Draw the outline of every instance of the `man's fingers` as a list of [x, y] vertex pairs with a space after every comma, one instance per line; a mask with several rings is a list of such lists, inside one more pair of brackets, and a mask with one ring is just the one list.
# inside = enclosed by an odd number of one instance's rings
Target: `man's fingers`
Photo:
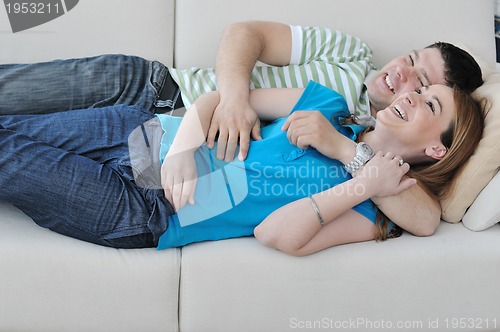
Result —
[[241, 160], [246, 159], [248, 152], [250, 141], [250, 136], [256, 140], [261, 140], [260, 121], [256, 119], [239, 118], [229, 122], [221, 123], [217, 123], [215, 119], [212, 120], [207, 136], [207, 145], [209, 148], [213, 148], [217, 137], [217, 152], [216, 157], [221, 160], [224, 160], [228, 162], [232, 161], [236, 156], [236, 152], [239, 143], [240, 151], [237, 157]]
[[232, 133], [234, 134], [230, 134], [228, 142], [226, 147], [225, 158], [224, 160], [227, 162], [231, 162], [235, 157], [236, 150], [238, 145], [238, 137], [239, 137], [237, 133]]
[[216, 155], [219, 160], [224, 160], [226, 149], [228, 138], [228, 132], [224, 130], [221, 128], [219, 132], [219, 135], [217, 143], [218, 144], [217, 149], [217, 153]]
[[219, 130], [219, 126], [217, 122], [216, 121], [212, 121], [207, 135], [207, 147], [211, 149], [214, 145], [216, 135]]
[[[257, 120], [251, 131], [251, 135], [254, 140], [262, 140], [261, 131], [260, 122], [261, 121]], [[240, 137], [240, 141], [241, 143], [241, 139]]]
[[249, 147], [250, 143], [250, 135], [247, 133], [243, 133], [245, 134], [240, 134], [240, 148], [238, 158], [241, 161], [245, 160], [248, 154]]

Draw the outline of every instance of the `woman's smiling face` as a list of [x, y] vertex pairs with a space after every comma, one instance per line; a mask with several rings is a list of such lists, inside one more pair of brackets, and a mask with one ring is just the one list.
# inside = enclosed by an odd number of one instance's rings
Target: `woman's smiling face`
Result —
[[[399, 143], [400, 146], [404, 146], [409, 150], [423, 151], [429, 148], [442, 146], [441, 135], [449, 128], [452, 121], [455, 117], [455, 107], [453, 93], [452, 89], [444, 85], [431, 85], [433, 86], [420, 88], [413, 92], [405, 93], [400, 96], [388, 107], [382, 110], [377, 113], [377, 124], [375, 130], [385, 136], [385, 139], [393, 140]], [[426, 152], [427, 156], [431, 155]]]

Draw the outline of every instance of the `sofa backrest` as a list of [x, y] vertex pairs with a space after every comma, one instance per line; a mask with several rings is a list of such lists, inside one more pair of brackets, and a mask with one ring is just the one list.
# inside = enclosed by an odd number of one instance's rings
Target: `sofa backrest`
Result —
[[88, 56], [106, 53], [122, 53], [139, 55], [149, 59], [157, 59], [170, 66], [174, 63], [179, 68], [194, 66], [213, 66], [217, 46], [224, 27], [231, 22], [251, 19], [280, 21], [289, 24], [326, 26], [338, 29], [360, 37], [371, 45], [374, 50], [375, 65], [381, 65], [395, 56], [440, 40], [453, 42], [467, 45], [490, 63], [494, 64], [495, 52], [493, 21], [493, 0], [285, 0], [253, 0], [249, 1], [217, 0], [79, 0], [73, 9], [69, 10], [63, 15], [49, 22], [21, 32], [13, 33], [10, 26], [6, 6], [0, 6], [0, 63], [44, 61], [52, 59]]
[[[138, 55], [150, 59], [156, 59], [170, 66], [173, 60], [173, 55], [175, 0], [79, 0], [74, 8], [68, 10], [71, 1], [65, 0], [64, 14], [53, 20], [41, 25], [16, 33], [12, 32], [7, 13], [9, 7], [0, 4], [0, 63], [23, 63], [43, 61], [58, 58], [84, 57], [108, 53], [118, 53]], [[37, 10], [50, 11], [63, 11], [62, 7], [53, 6], [45, 7], [38, 6]], [[32, 7], [15, 7], [11, 5], [9, 10], [13, 13], [16, 9], [30, 11]], [[26, 1], [26, 3], [38, 3], [35, 1]], [[35, 19], [26, 16], [29, 21]]]
[[493, 0], [327, 0], [257, 0], [245, 1], [223, 0], [180, 0], [176, 2], [175, 43], [175, 51], [174, 62], [176, 67], [182, 68], [192, 66], [213, 66], [217, 45], [224, 27], [229, 23], [244, 20], [266, 20], [279, 21], [287, 24], [325, 26], [337, 29], [360, 37], [374, 49], [374, 62], [378, 67], [394, 57], [422, 47], [437, 41], [445, 41], [467, 45], [491, 64], [494, 63], [495, 53], [493, 15]]

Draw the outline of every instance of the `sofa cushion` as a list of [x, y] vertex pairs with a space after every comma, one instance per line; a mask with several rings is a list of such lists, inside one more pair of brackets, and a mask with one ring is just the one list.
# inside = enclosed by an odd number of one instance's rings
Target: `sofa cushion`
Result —
[[176, 249], [165, 250], [160, 252], [155, 249], [119, 250], [95, 245], [60, 235], [38, 226], [29, 218], [13, 206], [0, 203], [0, 331], [36, 331], [40, 332], [91, 331], [176, 331], [178, 326], [178, 298], [180, 267], [180, 250]]
[[[492, 278], [500, 272], [498, 261], [500, 253], [500, 227], [496, 226], [482, 232], [471, 232], [461, 225], [442, 222], [434, 235], [429, 237], [415, 237], [405, 233], [399, 238], [377, 243], [372, 241], [334, 247], [306, 257], [293, 257], [263, 246], [254, 238], [244, 238], [194, 244], [183, 247], [179, 314], [181, 331], [216, 331], [263, 332], [307, 330], [371, 331], [382, 330], [402, 331], [406, 330], [439, 331], [446, 330], [446, 320], [472, 317], [481, 320], [484, 328], [488, 318], [491, 328], [497, 328], [500, 321], [500, 288], [492, 284]], [[421, 322], [422, 326], [397, 328], [397, 322]], [[393, 328], [384, 328], [369, 324], [382, 324], [383, 320]], [[306, 327], [318, 323], [323, 324], [315, 329]]]
[[[477, 99], [486, 98], [490, 102], [485, 121], [485, 127], [483, 136], [475, 153], [464, 166], [460, 175], [456, 178], [451, 195], [447, 198], [441, 201], [443, 220], [454, 223], [459, 222], [481, 191], [495, 175], [500, 165], [500, 93], [500, 72], [496, 72], [479, 57], [475, 56], [483, 71], [484, 84], [476, 90], [473, 94]], [[497, 197], [493, 196], [488, 198], [491, 204], [494, 204]]]

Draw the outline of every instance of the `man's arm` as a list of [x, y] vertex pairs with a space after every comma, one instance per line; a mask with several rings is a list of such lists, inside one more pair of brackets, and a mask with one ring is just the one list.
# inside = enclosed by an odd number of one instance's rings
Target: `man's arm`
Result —
[[260, 123], [255, 112], [249, 104], [249, 84], [252, 70], [258, 60], [268, 64], [278, 66], [289, 64], [291, 53], [291, 31], [288, 25], [274, 22], [250, 21], [233, 24], [227, 27], [223, 34], [216, 57], [216, 73], [218, 90], [220, 94], [220, 102], [214, 114], [207, 139], [208, 146], [212, 147], [217, 133], [219, 133], [219, 147], [217, 157], [221, 159], [232, 160], [238, 141], [240, 144], [239, 159], [245, 159], [248, 151], [250, 133], [254, 139], [260, 139]]
[[398, 195], [372, 199], [375, 203], [385, 215], [399, 226], [416, 236], [429, 236], [433, 234], [437, 228], [440, 222], [441, 210], [439, 202], [430, 196], [418, 184], [412, 186], [408, 189], [398, 194]]

